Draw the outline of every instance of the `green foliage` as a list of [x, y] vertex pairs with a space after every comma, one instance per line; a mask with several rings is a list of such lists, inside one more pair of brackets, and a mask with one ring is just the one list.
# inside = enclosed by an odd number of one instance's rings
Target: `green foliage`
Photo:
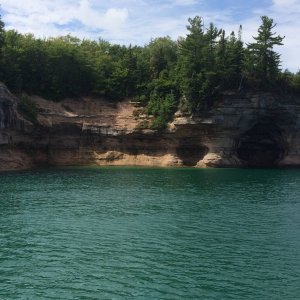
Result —
[[155, 119], [152, 128], [155, 129], [162, 129], [166, 127], [167, 123], [171, 120], [174, 113], [177, 109], [178, 105], [179, 93], [176, 84], [169, 75], [167, 70], [163, 70], [160, 74], [159, 78], [153, 80], [149, 83], [148, 88], [150, 95], [150, 101], [148, 102], [147, 109], [148, 114], [153, 115]]
[[219, 98], [221, 92], [230, 89], [239, 91], [246, 88], [270, 90], [275, 88], [284, 93], [300, 93], [300, 73], [280, 72], [280, 55], [274, 51], [274, 46], [282, 45], [283, 38], [272, 31], [276, 25], [271, 18], [264, 16], [254, 42], [245, 47], [242, 41], [242, 27], [240, 26], [238, 33], [232, 32], [228, 37], [223, 29], [219, 29], [211, 22], [206, 28], [201, 17], [188, 18], [187, 37], [174, 41], [169, 37], [155, 38], [145, 47], [113, 45], [101, 39], [97, 41], [83, 40], [70, 36], [42, 39], [35, 38], [31, 33], [23, 35], [13, 30], [4, 31], [4, 23], [0, 20], [0, 78], [15, 92], [40, 95], [56, 101], [69, 97], [78, 97], [91, 94], [97, 96], [102, 96], [111, 101], [119, 101], [129, 98], [146, 108], [147, 113], [154, 116], [153, 129], [164, 129], [172, 118], [177, 108], [193, 113], [209, 110]]
[[149, 103], [148, 102], [147, 110], [148, 114], [152, 115], [155, 117], [152, 125], [152, 129], [164, 129], [167, 125], [167, 124], [172, 118], [177, 108], [177, 102], [173, 94], [168, 94], [164, 97], [160, 96], [156, 94], [151, 97], [151, 99]]
[[[191, 112], [197, 112], [209, 108], [212, 104], [220, 81], [219, 76], [221, 72], [225, 73], [225, 63], [223, 69], [220, 66], [222, 62], [220, 59], [219, 63], [217, 57], [219, 47], [218, 42], [219, 36], [223, 37], [223, 43], [225, 43], [224, 32], [218, 29], [211, 23], [206, 31], [204, 29], [203, 23], [201, 18], [197, 16], [193, 19], [189, 19], [190, 24], [187, 28], [189, 32], [186, 38], [181, 40], [179, 46], [179, 54], [178, 77], [183, 95], [188, 101]], [[224, 47], [223, 51], [225, 51], [225, 44]]]
[[294, 89], [297, 94], [300, 94], [300, 71], [298, 71], [293, 77], [291, 84], [293, 89]]
[[242, 31], [242, 27], [240, 26], [237, 39], [234, 32], [231, 33], [229, 37], [225, 38], [225, 32], [223, 29], [221, 35], [218, 45], [217, 50], [217, 62], [218, 74], [220, 81], [221, 86], [222, 84], [222, 89], [237, 89], [241, 87], [243, 77], [244, 59], [244, 52], [243, 43], [241, 39]]
[[151, 41], [149, 45], [150, 53], [150, 68], [153, 78], [158, 78], [161, 72], [165, 71], [169, 72], [175, 68], [177, 60], [177, 47], [176, 42], [172, 41], [170, 37], [164, 38], [158, 38]]
[[69, 36], [65, 37], [45, 40], [35, 39], [32, 34], [22, 35], [14, 31], [7, 31], [5, 34], [5, 45], [3, 49], [2, 68], [2, 73], [3, 81], [14, 91], [18, 92], [25, 91], [30, 94], [38, 94], [55, 100], [59, 100], [69, 96], [77, 96], [90, 92], [93, 82], [93, 73], [84, 56], [78, 49], [78, 41]]
[[4, 39], [5, 25], [0, 16], [0, 50], [1, 50], [4, 44]]
[[36, 103], [27, 97], [25, 96], [23, 96], [18, 104], [17, 108], [19, 113], [27, 120], [35, 124], [37, 123], [37, 118], [38, 108]]
[[148, 102], [148, 97], [145, 95], [138, 95], [133, 98], [133, 102], [136, 102], [138, 105], [142, 106], [146, 106]]
[[272, 19], [265, 16], [261, 16], [262, 23], [258, 30], [258, 35], [254, 38], [256, 42], [252, 43], [248, 45], [248, 66], [250, 63], [250, 76], [254, 77], [254, 79], [257, 83], [260, 88], [265, 88], [272, 87], [276, 81], [280, 72], [280, 55], [273, 50], [274, 46], [279, 46], [284, 44], [282, 42], [284, 38], [277, 34], [272, 31], [276, 25]]

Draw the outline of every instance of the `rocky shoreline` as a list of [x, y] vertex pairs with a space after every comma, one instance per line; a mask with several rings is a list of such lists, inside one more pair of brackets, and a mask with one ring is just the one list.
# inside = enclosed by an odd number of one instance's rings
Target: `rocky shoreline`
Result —
[[226, 92], [212, 110], [202, 115], [192, 116], [178, 111], [166, 130], [160, 132], [148, 129], [141, 129], [146, 117], [142, 110], [128, 100], [113, 104], [101, 99], [86, 98], [76, 99], [67, 99], [57, 104], [38, 97], [30, 97], [38, 106], [37, 124], [33, 124], [22, 117], [17, 110], [17, 104], [20, 99], [10, 93], [4, 84], [0, 84], [0, 170], [8, 170], [25, 169], [42, 166], [98, 165], [102, 166], [113, 165], [178, 167], [183, 166], [204, 168], [211, 167], [300, 167], [300, 101], [291, 97], [282, 97], [266, 93], [246, 93], [242, 95], [232, 92]]

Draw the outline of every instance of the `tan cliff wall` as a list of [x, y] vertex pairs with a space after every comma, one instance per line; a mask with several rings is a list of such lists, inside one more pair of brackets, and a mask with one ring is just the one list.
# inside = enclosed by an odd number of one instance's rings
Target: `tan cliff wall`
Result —
[[30, 97], [39, 107], [38, 119], [39, 125], [35, 126], [25, 120], [17, 113], [16, 104], [19, 100], [10, 93], [4, 85], [0, 83], [0, 170], [19, 169], [41, 166], [90, 165], [120, 165], [165, 166], [216, 167], [293, 167], [300, 166], [300, 106], [297, 99], [279, 97], [269, 94], [250, 94], [238, 95], [234, 93], [225, 93], [212, 110], [202, 115], [194, 116], [176, 113], [174, 120], [165, 131], [139, 130], [139, 125], [147, 119], [141, 108], [134, 107], [129, 100], [114, 104], [95, 98], [67, 99], [60, 103], [56, 103], [37, 97]]

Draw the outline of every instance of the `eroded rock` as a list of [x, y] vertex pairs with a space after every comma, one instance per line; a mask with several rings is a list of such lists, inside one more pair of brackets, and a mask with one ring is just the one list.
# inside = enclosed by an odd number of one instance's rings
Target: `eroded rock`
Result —
[[31, 97], [39, 106], [38, 125], [34, 126], [19, 115], [16, 108], [18, 99], [11, 94], [4, 85], [0, 83], [0, 170], [19, 169], [43, 165], [128, 165], [151, 166], [225, 167], [283, 167], [300, 166], [300, 107], [298, 99], [288, 100], [279, 98], [269, 93], [240, 95], [234, 92], [226, 93], [211, 111], [195, 116], [177, 112], [173, 121], [165, 132], [159, 132], [148, 129], [139, 129], [140, 122], [144, 122], [147, 117], [129, 101], [116, 104], [109, 103], [102, 99], [87, 98], [67, 99], [60, 103], [54, 103], [38, 97]]

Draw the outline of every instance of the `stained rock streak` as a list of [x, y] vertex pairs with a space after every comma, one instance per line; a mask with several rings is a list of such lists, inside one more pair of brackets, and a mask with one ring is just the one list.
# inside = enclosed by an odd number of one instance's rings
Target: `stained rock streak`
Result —
[[144, 108], [137, 107], [128, 100], [112, 104], [104, 99], [88, 97], [76, 99], [66, 99], [58, 104], [35, 96], [28, 96], [38, 107], [37, 121], [34, 125], [17, 112], [17, 105], [20, 100], [9, 92], [5, 85], [0, 83], [0, 170], [23, 169], [41, 166], [96, 165], [180, 166], [199, 167], [300, 167], [300, 99], [288, 97], [279, 97], [270, 93], [247, 93], [241, 94], [234, 92], [224, 93], [210, 111], [197, 115], [191, 115], [178, 111], [166, 130], [162, 131], [144, 129], [139, 125], [149, 122], [148, 115], [137, 113]]

